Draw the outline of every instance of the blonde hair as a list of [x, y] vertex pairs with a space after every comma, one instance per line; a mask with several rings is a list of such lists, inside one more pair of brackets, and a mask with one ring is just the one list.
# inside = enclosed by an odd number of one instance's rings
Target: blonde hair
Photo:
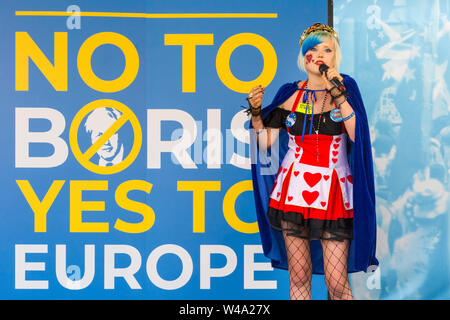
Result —
[[[322, 31], [318, 31], [310, 34], [303, 42], [299, 53], [297, 62], [299, 69], [306, 72], [305, 62], [304, 56], [307, 51], [319, 43], [325, 42], [331, 37], [334, 45], [334, 67], [337, 71], [340, 65], [341, 59], [341, 53], [339, 43], [337, 39], [327, 32]], [[308, 50], [302, 50], [306, 48]]]

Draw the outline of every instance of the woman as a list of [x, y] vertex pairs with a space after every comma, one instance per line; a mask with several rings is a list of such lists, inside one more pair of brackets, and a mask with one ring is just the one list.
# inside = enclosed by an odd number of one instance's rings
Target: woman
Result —
[[[371, 147], [366, 114], [357, 85], [351, 77], [339, 74], [340, 52], [338, 36], [331, 27], [317, 23], [305, 30], [300, 39], [299, 67], [307, 73], [308, 79], [285, 84], [281, 87], [270, 105], [261, 110], [264, 88], [259, 86], [252, 89], [247, 99], [250, 105], [248, 112], [251, 116], [251, 148], [253, 185], [260, 233], [265, 255], [271, 259], [273, 267], [289, 269], [290, 299], [311, 299], [311, 284], [312, 274], [323, 274], [331, 299], [353, 299], [347, 276], [349, 272], [367, 271], [369, 267], [379, 265], [375, 255], [376, 232], [375, 203]], [[276, 162], [277, 154], [282, 162], [277, 173], [267, 174], [267, 162]], [[329, 80], [338, 78], [343, 85], [333, 85]]]

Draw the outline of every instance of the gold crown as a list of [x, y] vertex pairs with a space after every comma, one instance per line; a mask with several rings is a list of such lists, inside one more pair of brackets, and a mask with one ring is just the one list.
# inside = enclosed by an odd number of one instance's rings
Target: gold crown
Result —
[[319, 23], [315, 23], [315, 24], [307, 28], [302, 34], [299, 42], [301, 47], [305, 39], [312, 33], [319, 31], [323, 31], [329, 33], [339, 42], [338, 34], [337, 33], [333, 28], [323, 24]]

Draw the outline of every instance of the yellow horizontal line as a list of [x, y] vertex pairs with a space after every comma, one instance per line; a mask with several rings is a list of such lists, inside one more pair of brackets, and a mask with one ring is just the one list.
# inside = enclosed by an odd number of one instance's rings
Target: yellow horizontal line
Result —
[[180, 18], [277, 18], [277, 13], [198, 13], [168, 14], [170, 13], [162, 14], [136, 13], [106, 12], [79, 12], [79, 13], [60, 11], [15, 11], [16, 16], [74, 16], [97, 17], [133, 18], [165, 19]]

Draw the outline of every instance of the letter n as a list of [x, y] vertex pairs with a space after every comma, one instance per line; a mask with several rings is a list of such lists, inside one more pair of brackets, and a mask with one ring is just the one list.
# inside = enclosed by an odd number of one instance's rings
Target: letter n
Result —
[[33, 61], [36, 66], [50, 83], [56, 91], [67, 91], [68, 54], [67, 51], [67, 32], [54, 32], [54, 63], [52, 64], [27, 32], [15, 32], [15, 87], [16, 91], [29, 91], [29, 58]]

